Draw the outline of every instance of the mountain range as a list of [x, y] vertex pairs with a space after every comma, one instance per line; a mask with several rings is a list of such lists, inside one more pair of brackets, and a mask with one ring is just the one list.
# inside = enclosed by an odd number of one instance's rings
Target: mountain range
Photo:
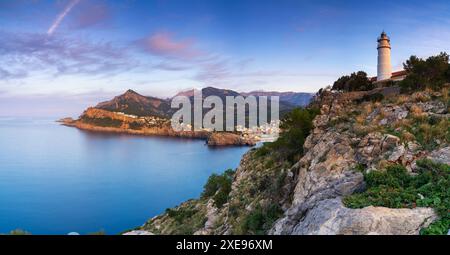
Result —
[[[171, 100], [174, 98], [165, 99], [149, 96], [144, 96], [130, 89], [123, 94], [115, 97], [112, 100], [100, 103], [94, 108], [115, 112], [121, 112], [128, 114], [139, 116], [154, 116], [168, 118], [177, 110], [171, 108]], [[206, 87], [201, 90], [203, 98], [210, 96], [218, 96], [225, 102], [226, 96], [246, 96], [280, 96], [280, 113], [282, 114], [291, 110], [297, 107], [302, 107], [307, 105], [310, 101], [314, 94], [310, 93], [284, 92], [273, 92], [257, 91], [244, 93], [240, 93], [232, 90], [215, 88], [213, 87]], [[194, 90], [187, 90], [176, 94], [175, 96], [188, 96], [193, 103]], [[269, 106], [270, 104], [270, 97], [269, 99]]]

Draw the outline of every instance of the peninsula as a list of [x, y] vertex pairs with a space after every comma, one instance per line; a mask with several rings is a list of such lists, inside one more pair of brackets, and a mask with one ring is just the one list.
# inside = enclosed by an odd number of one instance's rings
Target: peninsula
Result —
[[[112, 100], [100, 103], [94, 107], [90, 107], [84, 111], [78, 119], [64, 118], [58, 121], [63, 125], [89, 131], [116, 133], [123, 133], [136, 135], [180, 137], [198, 139], [204, 139], [209, 146], [228, 146], [232, 145], [243, 146], [253, 146], [259, 141], [261, 141], [261, 136], [270, 135], [271, 131], [264, 130], [252, 131], [245, 128], [234, 132], [217, 132], [213, 130], [205, 129], [199, 130], [177, 131], [172, 129], [170, 119], [175, 110], [170, 107], [171, 99], [162, 99], [154, 97], [144, 96], [132, 90], [128, 90], [123, 94], [112, 99]], [[312, 94], [306, 93], [301, 93], [287, 92], [280, 96], [280, 113], [289, 111], [297, 107], [302, 106], [312, 98]], [[226, 90], [209, 87], [201, 90], [204, 97], [212, 95], [222, 98], [229, 95], [238, 96], [242, 94], [231, 90]], [[193, 91], [188, 91], [177, 94], [187, 96], [193, 101]], [[258, 95], [263, 92], [249, 92], [241, 95], [249, 96], [254, 94]], [[274, 93], [279, 97], [279, 92], [266, 92], [265, 95], [270, 95]]]

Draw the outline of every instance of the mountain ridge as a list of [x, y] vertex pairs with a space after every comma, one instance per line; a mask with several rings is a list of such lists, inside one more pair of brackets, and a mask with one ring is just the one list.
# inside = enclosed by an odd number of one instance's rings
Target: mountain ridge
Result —
[[[129, 88], [126, 92], [110, 100], [99, 103], [95, 107], [99, 109], [139, 116], [154, 116], [168, 118], [174, 113], [174, 109], [171, 108], [171, 100], [176, 96], [187, 96], [193, 101], [194, 89], [178, 92], [173, 98], [166, 99], [150, 96], [145, 96]], [[241, 93], [230, 89], [222, 89], [209, 86], [201, 89], [203, 99], [204, 98], [210, 96], [219, 96], [225, 103], [225, 98], [228, 96], [245, 96], [280, 96], [280, 112], [286, 112], [296, 107], [302, 107], [308, 104], [311, 99], [313, 94], [300, 92], [278, 92], [274, 91], [268, 92], [264, 92], [260, 91], [256, 92]]]

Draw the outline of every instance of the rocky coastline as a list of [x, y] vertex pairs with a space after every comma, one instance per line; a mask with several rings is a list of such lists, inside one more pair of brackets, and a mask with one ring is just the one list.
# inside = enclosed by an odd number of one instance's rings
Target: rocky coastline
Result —
[[65, 126], [77, 128], [81, 130], [96, 132], [111, 133], [126, 134], [148, 136], [160, 136], [184, 138], [205, 140], [205, 143], [209, 146], [254, 146], [256, 143], [256, 139], [243, 137], [241, 134], [224, 132], [196, 131], [174, 131], [170, 124], [170, 120], [163, 118], [149, 117], [145, 118], [141, 118], [108, 111], [91, 107], [86, 110], [78, 119], [68, 118], [64, 118], [57, 121]]
[[187, 201], [147, 221], [139, 230], [147, 231], [155, 234], [198, 234], [202, 235], [233, 234], [312, 235], [312, 234], [333, 235], [377, 234], [382, 235], [417, 235], [439, 219], [436, 209], [424, 205], [430, 198], [423, 194], [417, 193], [411, 194], [419, 204], [414, 203], [393, 207], [374, 206], [370, 204], [358, 207], [350, 207], [346, 199], [368, 190], [366, 176], [372, 172], [376, 175], [385, 174], [387, 166], [395, 166], [404, 169], [406, 178], [413, 178], [421, 172], [418, 162], [424, 160], [442, 164], [448, 169], [450, 162], [448, 103], [448, 91], [445, 87], [441, 92], [419, 92], [408, 95], [401, 95], [395, 92], [380, 101], [362, 100], [364, 95], [355, 95], [355, 93], [328, 93], [317, 99], [316, 104], [320, 106], [320, 112], [313, 121], [313, 127], [303, 146], [303, 155], [293, 164], [277, 159], [276, 154], [262, 153], [261, 148], [250, 150], [242, 159], [231, 180], [231, 189], [225, 202], [218, 203], [220, 191], [211, 197], [205, 196]]

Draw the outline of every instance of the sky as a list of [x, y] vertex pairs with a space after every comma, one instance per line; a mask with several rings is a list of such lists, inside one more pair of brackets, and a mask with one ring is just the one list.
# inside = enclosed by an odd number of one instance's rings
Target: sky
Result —
[[377, 38], [384, 29], [391, 38], [393, 70], [401, 70], [403, 62], [412, 55], [427, 57], [443, 51], [450, 52], [450, 5], [448, 1], [418, 1], [414, 0], [392, 1], [370, 1], [236, 0], [36, 0], [0, 0], [0, 116], [77, 116], [85, 108], [131, 89], [145, 95], [169, 97], [182, 90], [212, 86], [240, 91], [265, 90], [312, 92], [331, 84], [342, 75], [361, 70], [372, 76], [376, 76]]

